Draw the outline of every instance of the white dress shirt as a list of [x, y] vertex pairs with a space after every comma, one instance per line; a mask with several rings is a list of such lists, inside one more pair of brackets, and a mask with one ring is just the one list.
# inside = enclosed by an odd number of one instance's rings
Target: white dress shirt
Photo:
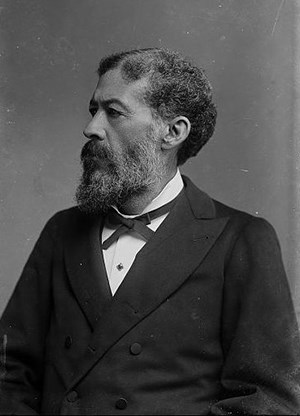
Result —
[[[130, 268], [138, 252], [142, 249], [146, 242], [139, 234], [132, 230], [130, 230], [120, 236], [110, 247], [103, 251], [103, 256], [108, 278], [111, 291], [113, 295], [114, 295]], [[150, 202], [140, 214], [136, 215], [125, 215], [121, 213], [115, 208], [124, 218], [133, 218], [156, 209], [166, 204], [171, 201], [180, 193], [183, 188], [183, 181], [178, 169], [176, 174], [167, 184], [156, 198]], [[155, 232], [168, 215], [168, 213], [152, 220], [148, 227]], [[111, 228], [106, 220], [102, 232], [102, 242], [104, 241], [112, 235], [116, 228]]]

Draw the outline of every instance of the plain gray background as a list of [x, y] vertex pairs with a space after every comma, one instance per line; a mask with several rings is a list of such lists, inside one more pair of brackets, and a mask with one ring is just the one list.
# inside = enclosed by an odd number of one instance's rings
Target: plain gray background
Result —
[[162, 46], [177, 50], [205, 69], [214, 89], [214, 95], [218, 110], [217, 128], [214, 136], [197, 157], [187, 162], [182, 171], [190, 176], [198, 186], [215, 198], [235, 207], [266, 218], [272, 223], [278, 234], [289, 279], [297, 307], [300, 302], [297, 295], [296, 249], [295, 140], [293, 136], [295, 3], [291, 0], [54, 0], [1, 0], [0, 5], [0, 112], [1, 119], [0, 192], [1, 205], [0, 242], [0, 313], [4, 308], [29, 254], [45, 222], [56, 211], [73, 205], [74, 190], [80, 173], [79, 156], [81, 148], [85, 141], [82, 131], [88, 119], [88, 103], [97, 80], [95, 72], [100, 58], [115, 51], [140, 47]]

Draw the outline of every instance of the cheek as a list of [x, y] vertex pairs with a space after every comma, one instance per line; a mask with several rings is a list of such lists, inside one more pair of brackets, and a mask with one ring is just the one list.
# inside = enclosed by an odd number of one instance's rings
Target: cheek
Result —
[[118, 132], [118, 134], [111, 137], [110, 143], [113, 149], [123, 151], [130, 146], [131, 146], [140, 141], [140, 140], [144, 134], [143, 130], [142, 129], [134, 128], [125, 128], [120, 132]]
[[160, 140], [161, 133], [159, 128], [151, 122], [141, 121], [137, 122], [132, 120], [126, 120], [117, 125], [112, 129], [110, 137], [111, 146], [116, 149], [119, 148], [123, 149], [128, 146], [136, 144], [134, 143], [147, 142], [151, 141], [154, 142], [159, 142]]

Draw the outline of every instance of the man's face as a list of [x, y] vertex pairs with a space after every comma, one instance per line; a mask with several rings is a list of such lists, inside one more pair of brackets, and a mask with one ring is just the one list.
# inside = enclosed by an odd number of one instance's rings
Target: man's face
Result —
[[79, 206], [82, 210], [95, 213], [107, 211], [112, 204], [120, 207], [131, 197], [149, 191], [165, 173], [161, 149], [162, 127], [154, 120], [151, 110], [141, 99], [141, 92], [148, 82], [144, 79], [130, 83], [123, 80], [119, 68], [109, 71], [100, 78], [90, 104], [90, 111], [92, 118], [83, 133], [89, 140], [82, 149], [81, 159], [83, 167], [83, 173], [80, 184], [76, 193], [76, 198]]

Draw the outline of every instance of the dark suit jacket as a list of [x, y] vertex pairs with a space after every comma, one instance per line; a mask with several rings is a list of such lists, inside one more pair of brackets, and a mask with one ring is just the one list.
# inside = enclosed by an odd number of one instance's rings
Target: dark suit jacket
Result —
[[99, 243], [99, 233], [103, 219], [86, 215], [74, 208], [57, 213], [45, 227], [29, 259], [1, 321], [2, 354], [0, 408], [2, 413], [29, 414], [36, 413], [57, 414], [294, 414], [300, 412], [300, 393], [299, 382], [300, 348], [297, 325], [277, 239], [272, 227], [264, 220], [233, 209], [211, 199], [186, 179], [185, 193], [155, 234], [138, 254], [132, 267], [114, 297], [111, 296]]

